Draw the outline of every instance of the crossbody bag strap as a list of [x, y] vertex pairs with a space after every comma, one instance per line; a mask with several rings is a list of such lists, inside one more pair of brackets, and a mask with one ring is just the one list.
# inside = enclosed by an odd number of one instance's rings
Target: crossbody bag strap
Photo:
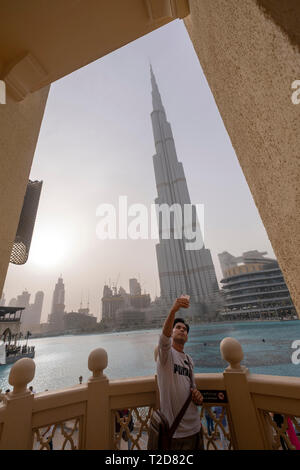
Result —
[[[187, 409], [191, 401], [192, 397], [192, 393], [191, 391], [183, 406], [176, 417], [169, 431], [169, 437], [172, 438], [177, 428]], [[192, 370], [189, 358], [187, 357], [189, 368], [190, 375], [189, 376], [191, 384], [191, 388], [193, 388], [192, 374]]]

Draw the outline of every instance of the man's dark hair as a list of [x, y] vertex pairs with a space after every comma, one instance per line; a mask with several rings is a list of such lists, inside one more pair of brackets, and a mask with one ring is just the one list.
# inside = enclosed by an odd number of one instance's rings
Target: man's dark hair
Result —
[[185, 319], [180, 318], [176, 318], [174, 321], [173, 325], [173, 329], [177, 323], [182, 323], [186, 326], [187, 330], [187, 333], [189, 333], [189, 325], [183, 320]]

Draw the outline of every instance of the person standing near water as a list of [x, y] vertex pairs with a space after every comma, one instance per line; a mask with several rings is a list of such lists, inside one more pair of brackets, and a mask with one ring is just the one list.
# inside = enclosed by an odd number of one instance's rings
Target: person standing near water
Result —
[[[203, 439], [200, 418], [200, 414], [197, 407], [202, 404], [203, 398], [200, 392], [196, 389], [193, 371], [193, 363], [191, 357], [184, 353], [184, 346], [188, 339], [189, 327], [182, 318], [175, 318], [176, 313], [182, 308], [185, 309], [189, 307], [189, 300], [188, 296], [183, 296], [176, 299], [164, 323], [162, 333], [159, 340], [157, 362], [157, 374], [160, 397], [160, 408], [171, 426], [189, 395], [192, 391], [192, 399], [173, 436], [171, 443], [171, 450], [192, 450], [203, 449]], [[191, 380], [194, 386], [191, 389]]]

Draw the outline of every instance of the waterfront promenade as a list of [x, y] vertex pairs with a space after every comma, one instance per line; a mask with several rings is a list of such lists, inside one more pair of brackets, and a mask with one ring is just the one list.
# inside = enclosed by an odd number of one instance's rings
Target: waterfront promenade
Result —
[[[155, 376], [110, 380], [107, 375], [109, 357], [104, 348], [97, 348], [90, 353], [87, 362], [90, 373], [88, 380], [81, 385], [38, 393], [31, 393], [27, 388], [35, 379], [35, 365], [32, 359], [23, 359], [14, 364], [11, 369], [9, 381], [14, 390], [7, 394], [0, 408], [0, 449], [34, 449], [49, 450], [52, 444], [61, 449], [123, 449], [125, 445], [123, 437], [125, 433], [130, 440], [132, 450], [144, 449], [146, 443], [151, 412], [158, 404]], [[243, 359], [243, 349], [237, 340], [228, 337], [221, 340], [220, 353], [227, 366], [221, 373], [204, 373], [195, 375], [196, 387], [207, 396], [199, 411], [203, 426], [206, 450], [220, 450], [220, 443], [226, 449], [240, 450], [279, 449], [286, 448], [295, 450], [299, 433], [300, 401], [300, 378], [253, 374], [240, 363]], [[205, 421], [205, 412], [209, 412], [214, 424], [209, 434]], [[129, 413], [122, 419], [118, 411], [126, 408]], [[282, 420], [280, 427], [274, 417], [274, 413], [280, 414]], [[133, 430], [129, 430], [129, 423], [132, 417], [134, 425]], [[218, 398], [212, 399], [208, 397], [217, 393]], [[119, 430], [116, 429], [116, 421], [120, 424]], [[216, 406], [221, 410], [216, 413]], [[293, 428], [294, 436], [290, 433]]]

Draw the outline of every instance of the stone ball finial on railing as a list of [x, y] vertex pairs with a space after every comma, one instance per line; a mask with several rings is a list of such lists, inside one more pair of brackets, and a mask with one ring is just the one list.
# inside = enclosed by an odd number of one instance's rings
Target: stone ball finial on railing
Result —
[[236, 339], [231, 337], [227, 337], [222, 340], [220, 344], [220, 348], [221, 354], [223, 359], [229, 363], [229, 367], [227, 367], [227, 370], [240, 370], [246, 368], [240, 364], [244, 357], [243, 351], [240, 343]]
[[15, 363], [12, 367], [10, 371], [9, 378], [8, 380], [9, 384], [13, 386], [13, 390], [10, 396], [31, 393], [27, 389], [27, 385], [33, 380], [35, 373], [35, 362], [30, 358], [22, 358]]
[[107, 367], [108, 363], [108, 359], [107, 352], [102, 348], [98, 348], [94, 350], [89, 354], [88, 363], [88, 367], [91, 372], [93, 372], [93, 377], [90, 378], [90, 380], [93, 380], [107, 377], [103, 374], [103, 370]]

